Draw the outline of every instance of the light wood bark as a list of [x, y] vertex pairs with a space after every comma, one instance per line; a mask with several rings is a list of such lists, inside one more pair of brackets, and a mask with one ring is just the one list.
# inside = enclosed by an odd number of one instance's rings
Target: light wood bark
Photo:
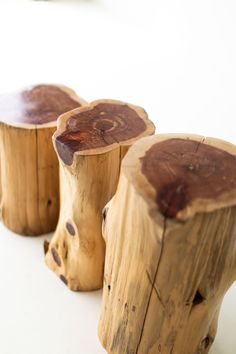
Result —
[[141, 137], [154, 133], [154, 126], [148, 119], [143, 109], [117, 101], [109, 100], [100, 100], [61, 116], [58, 122], [58, 128], [53, 137], [54, 143], [60, 162], [60, 173], [61, 207], [58, 225], [49, 247], [46, 243], [46, 264], [73, 290], [91, 290], [101, 288], [103, 283], [104, 255], [105, 249], [101, 231], [102, 219], [102, 209], [114, 194], [116, 189], [119, 176], [120, 164], [123, 157], [132, 143]]
[[103, 224], [103, 233], [106, 243], [106, 252], [103, 297], [102, 309], [99, 328], [99, 338], [109, 354], [142, 354], [207, 354], [216, 335], [219, 311], [224, 295], [236, 277], [236, 177], [236, 146], [216, 139], [181, 135], [161, 135], [142, 139], [131, 148], [123, 161], [121, 168], [121, 175], [116, 194], [106, 206], [106, 217]]
[[63, 86], [55, 85], [38, 85], [23, 90], [17, 93], [0, 97], [0, 150], [1, 166], [0, 171], [1, 213], [4, 224], [10, 229], [19, 234], [33, 236], [53, 231], [57, 223], [59, 212], [59, 172], [58, 161], [52, 143], [52, 136], [56, 129], [56, 120], [61, 113], [84, 104], [84, 100], [80, 99], [73, 91]]

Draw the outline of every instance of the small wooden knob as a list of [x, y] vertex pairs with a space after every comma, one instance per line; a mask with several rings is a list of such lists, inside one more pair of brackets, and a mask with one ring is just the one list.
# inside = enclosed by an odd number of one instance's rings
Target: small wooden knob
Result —
[[132, 143], [141, 137], [153, 134], [154, 126], [148, 119], [147, 115], [142, 108], [114, 100], [100, 100], [62, 115], [58, 122], [58, 128], [53, 137], [55, 149], [60, 162], [61, 208], [58, 226], [46, 254], [46, 264], [63, 279], [71, 290], [89, 290], [101, 288], [103, 281], [104, 257], [105, 248], [102, 236], [102, 210], [105, 205], [115, 193], [119, 176], [120, 164], [123, 157]]
[[107, 352], [112, 354], [129, 353], [191, 354], [208, 352], [215, 337], [219, 312], [224, 295], [236, 277], [236, 146], [219, 140], [191, 135], [160, 135], [142, 139], [131, 148], [122, 163], [120, 180], [116, 194], [106, 207], [106, 215], [103, 225], [103, 231], [106, 242], [106, 252], [102, 309], [99, 330], [100, 339]]
[[51, 85], [37, 85], [13, 94], [0, 96], [0, 133], [1, 137], [0, 146], [1, 169], [0, 174], [1, 178], [0, 191], [2, 219], [6, 226], [17, 233], [25, 235], [37, 235], [53, 231], [57, 222], [59, 210], [59, 192], [58, 161], [52, 143], [51, 138], [56, 128], [56, 121], [59, 115], [67, 111], [82, 105], [86, 102], [81, 99], [71, 90], [63, 86]]

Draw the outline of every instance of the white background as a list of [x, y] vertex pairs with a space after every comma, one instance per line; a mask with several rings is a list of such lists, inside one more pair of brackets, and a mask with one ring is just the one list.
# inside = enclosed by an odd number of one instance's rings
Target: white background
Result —
[[[30, 84], [43, 82], [64, 84], [74, 88], [84, 99], [112, 98], [119, 99], [143, 106], [157, 126], [157, 132], [186, 132], [218, 137], [236, 143], [236, 46], [236, 0], [177, 0], [114, 0], [60, 1], [0, 0], [0, 94]], [[97, 326], [102, 292], [86, 293], [72, 293], [44, 265], [42, 243], [44, 238], [24, 238], [13, 234], [0, 225], [0, 354], [99, 354], [104, 352], [97, 339]], [[211, 354], [236, 354], [236, 289], [234, 285], [228, 293], [223, 304], [217, 337]]]

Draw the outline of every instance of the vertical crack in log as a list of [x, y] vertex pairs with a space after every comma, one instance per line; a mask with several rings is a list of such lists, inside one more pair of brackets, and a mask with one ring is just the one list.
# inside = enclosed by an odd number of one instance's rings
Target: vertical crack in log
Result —
[[[157, 203], [159, 204], [161, 213], [165, 216], [171, 218], [175, 217], [178, 211], [182, 210], [186, 207], [189, 202], [189, 197], [188, 186], [185, 180], [185, 176], [179, 179], [173, 169], [168, 165], [167, 169], [170, 175], [172, 174], [175, 178], [173, 182], [167, 185], [158, 193], [157, 198]], [[203, 144], [206, 138], [204, 137], [199, 141], [198, 141], [195, 148], [194, 152], [196, 155], [198, 151], [201, 144]], [[165, 154], [175, 158], [175, 154], [165, 152]], [[191, 170], [195, 167], [193, 165], [188, 166]], [[187, 170], [184, 174], [186, 175]], [[184, 153], [182, 156], [184, 157]]]
[[137, 354], [140, 346], [144, 330], [148, 312], [150, 304], [153, 291], [155, 291], [154, 288], [157, 276], [163, 253], [164, 245], [164, 241], [166, 230], [166, 216], [164, 219], [163, 231], [162, 234], [162, 238], [160, 254], [157, 264], [154, 276], [154, 278], [151, 284], [151, 288], [147, 303], [146, 309], [145, 311], [144, 318], [140, 334], [140, 336], [135, 353], [136, 354]]
[[106, 146], [109, 145], [111, 144], [106, 140], [106, 139], [104, 135], [105, 134], [105, 130], [101, 130], [103, 129], [99, 130], [99, 134], [101, 138]]
[[[161, 298], [159, 290], [156, 288], [155, 283], [154, 284], [154, 290], [156, 294], [158, 299], [165, 310], [165, 306]], [[152, 286], [153, 282], [150, 275], [148, 271], [146, 269], [146, 273], [150, 283], [151, 283]]]
[[203, 137], [198, 143], [196, 148], [195, 153], [197, 153], [201, 144], [203, 144], [206, 139], [206, 137]]

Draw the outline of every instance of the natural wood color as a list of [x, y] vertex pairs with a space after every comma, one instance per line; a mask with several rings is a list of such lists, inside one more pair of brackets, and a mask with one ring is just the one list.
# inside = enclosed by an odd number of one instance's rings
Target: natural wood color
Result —
[[[57, 111], [55, 111], [55, 107], [51, 107], [52, 99], [47, 89], [60, 89], [60, 98], [64, 95], [66, 100], [72, 100], [66, 103], [66, 108], [80, 106], [86, 102], [77, 96], [75, 92], [66, 87], [59, 85], [39, 85], [22, 90], [15, 94], [0, 97], [0, 139], [1, 175], [0, 177], [2, 193], [1, 200], [1, 209], [2, 219], [5, 225], [13, 231], [19, 234], [32, 236], [47, 233], [55, 230], [59, 213], [59, 173], [58, 160], [52, 144], [52, 136], [56, 129], [57, 112], [65, 112], [63, 109], [63, 103], [57, 101], [57, 96], [53, 97], [53, 103], [56, 105]], [[34, 120], [37, 114], [38, 124], [31, 124], [26, 119]], [[50, 114], [50, 121], [43, 123], [44, 116], [40, 122], [40, 119], [44, 114], [47, 119]]]
[[0, 220], [2, 216], [1, 217], [2, 203], [2, 189], [1, 174], [1, 167], [2, 169], [1, 164], [1, 140], [0, 143]]
[[[53, 137], [55, 147], [60, 163], [60, 175], [61, 207], [58, 225], [55, 233], [46, 252], [46, 264], [73, 290], [94, 290], [102, 287], [104, 264], [104, 255], [105, 249], [101, 231], [103, 208], [115, 193], [118, 181], [121, 161], [131, 144], [142, 136], [154, 134], [154, 126], [148, 119], [143, 109], [114, 100], [100, 100], [61, 116], [58, 122], [58, 128]], [[123, 109], [132, 111], [132, 115], [137, 114], [136, 123], [140, 119], [144, 129], [131, 138], [117, 140], [117, 133], [125, 135], [127, 130], [132, 131], [133, 127], [129, 123], [129, 117], [123, 116]], [[72, 145], [75, 141], [79, 141], [76, 146]], [[71, 145], [73, 149], [73, 154], [71, 154]], [[116, 113], [112, 112], [114, 107]]]
[[[106, 252], [103, 297], [102, 309], [99, 328], [99, 337], [104, 347], [109, 354], [133, 353], [138, 354], [204, 354], [208, 352], [215, 338], [220, 307], [224, 296], [236, 277], [236, 243], [235, 239], [236, 229], [236, 181], [231, 178], [231, 169], [235, 174], [236, 149], [234, 145], [215, 139], [191, 135], [160, 135], [142, 139], [131, 148], [123, 161], [121, 168], [121, 175], [116, 194], [106, 207], [106, 217], [103, 224], [103, 233], [106, 243]], [[155, 170], [157, 182], [162, 179], [163, 171], [167, 172], [165, 179], [169, 176], [173, 181], [179, 181], [178, 168], [181, 164], [189, 170], [188, 179], [182, 176], [181, 183], [188, 185], [184, 192], [191, 195], [191, 188], [199, 187], [205, 178], [209, 180], [205, 188], [212, 189], [216, 193], [215, 197], [205, 199], [203, 196], [192, 200], [174, 215], [170, 217], [164, 216], [158, 203], [158, 196], [163, 190], [154, 188], [143, 169], [145, 158], [149, 158], [150, 149], [164, 141], [168, 142], [174, 139], [196, 142], [196, 150], [187, 152], [180, 157], [177, 153], [166, 150], [166, 159], [156, 151], [155, 163], [163, 168]], [[226, 159], [229, 163], [225, 169], [225, 174], [221, 176], [220, 165], [226, 162], [217, 158], [226, 152]], [[184, 166], [184, 162], [190, 153], [197, 162]], [[210, 146], [217, 149], [207, 156], [204, 156], [204, 149]], [[211, 187], [211, 180], [218, 174], [219, 185]], [[176, 203], [176, 193], [183, 194], [178, 187], [173, 195], [174, 203]], [[168, 208], [172, 208], [172, 201], [170, 197]], [[217, 195], [221, 185], [223, 191]], [[207, 176], [207, 165], [210, 172]]]

